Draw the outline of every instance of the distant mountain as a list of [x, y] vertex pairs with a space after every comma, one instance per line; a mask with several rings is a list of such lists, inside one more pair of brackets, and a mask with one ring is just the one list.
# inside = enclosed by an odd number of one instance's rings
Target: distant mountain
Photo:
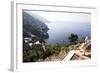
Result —
[[36, 14], [33, 14], [23, 11], [23, 37], [27, 37], [28, 35], [28, 37], [32, 35], [34, 35], [43, 39], [48, 39], [49, 37], [48, 33], [47, 33], [49, 29], [47, 25], [45, 24], [47, 21], [47, 20], [40, 16]]

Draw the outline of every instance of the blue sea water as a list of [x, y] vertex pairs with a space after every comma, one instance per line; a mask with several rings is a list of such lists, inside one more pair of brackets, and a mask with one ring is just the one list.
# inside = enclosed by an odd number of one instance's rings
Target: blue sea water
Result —
[[73, 33], [77, 34], [79, 39], [86, 36], [90, 39], [91, 39], [91, 23], [87, 22], [49, 22], [51, 23], [47, 23], [48, 28], [49, 26], [49, 32], [48, 30], [49, 38], [45, 41], [49, 44], [58, 44], [56, 43], [62, 44], [66, 44], [70, 43], [68, 39], [68, 36], [72, 33]]

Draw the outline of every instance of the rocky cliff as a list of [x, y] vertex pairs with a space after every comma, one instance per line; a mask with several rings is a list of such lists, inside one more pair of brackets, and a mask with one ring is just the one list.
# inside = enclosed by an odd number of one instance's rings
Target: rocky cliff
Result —
[[[46, 19], [43, 18], [42, 20], [42, 17], [39, 16], [37, 15], [31, 15], [30, 13], [23, 11], [23, 35], [24, 35], [24, 37], [27, 37], [27, 36], [29, 37], [29, 36], [34, 35], [43, 39], [46, 39], [49, 38], [49, 36], [47, 32], [48, 32], [49, 29], [48, 27], [44, 21], [46, 21]], [[43, 20], [45, 20], [43, 21]], [[39, 17], [40, 17], [40, 18]]]

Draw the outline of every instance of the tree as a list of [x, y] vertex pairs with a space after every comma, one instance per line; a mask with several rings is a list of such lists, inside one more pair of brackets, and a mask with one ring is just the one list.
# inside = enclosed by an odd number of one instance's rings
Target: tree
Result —
[[74, 33], [71, 33], [68, 38], [71, 44], [76, 44], [78, 40], [78, 35]]

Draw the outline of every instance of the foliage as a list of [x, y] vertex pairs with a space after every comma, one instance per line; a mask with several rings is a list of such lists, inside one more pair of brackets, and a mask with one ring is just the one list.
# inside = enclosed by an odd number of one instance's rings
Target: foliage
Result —
[[69, 40], [71, 44], [76, 44], [78, 41], [78, 35], [74, 33], [71, 33], [68, 37]]
[[[35, 44], [33, 43], [39, 40], [36, 38], [35, 37], [33, 41], [33, 37], [32, 40], [32, 41], [26, 43], [25, 42], [23, 38], [23, 62], [35, 62], [39, 60], [40, 59], [44, 59], [50, 55], [51, 55], [51, 53], [49, 49], [46, 49], [46, 51], [44, 51], [42, 44]], [[30, 47], [29, 43], [31, 42], [32, 44]]]
[[50, 44], [46, 45], [46, 49], [47, 47], [51, 52], [51, 54], [53, 54], [57, 55], [62, 51], [68, 52], [69, 49], [68, 48], [66, 45], [59, 44], [49, 45]]
[[[46, 51], [43, 50], [43, 48], [42, 44], [35, 44], [37, 45], [33, 44], [34, 45], [30, 46], [29, 43], [25, 43], [23, 40], [23, 62], [34, 62], [43, 61], [48, 57], [52, 56], [53, 55], [57, 55], [55, 56], [60, 55], [58, 54], [62, 51], [66, 51], [64, 52], [68, 53], [70, 49], [69, 47], [75, 44], [79, 43], [83, 43], [85, 41], [85, 37], [82, 37], [79, 41], [78, 36], [78, 35], [74, 33], [71, 33], [68, 38], [71, 44], [58, 44], [60, 43], [54, 44], [49, 44], [45, 42], [45, 41], [40, 39], [36, 37], [37, 38], [32, 38], [31, 44], [32, 43], [33, 43], [37, 41], [38, 40], [43, 42], [45, 46]], [[90, 48], [89, 46], [88, 48]]]

